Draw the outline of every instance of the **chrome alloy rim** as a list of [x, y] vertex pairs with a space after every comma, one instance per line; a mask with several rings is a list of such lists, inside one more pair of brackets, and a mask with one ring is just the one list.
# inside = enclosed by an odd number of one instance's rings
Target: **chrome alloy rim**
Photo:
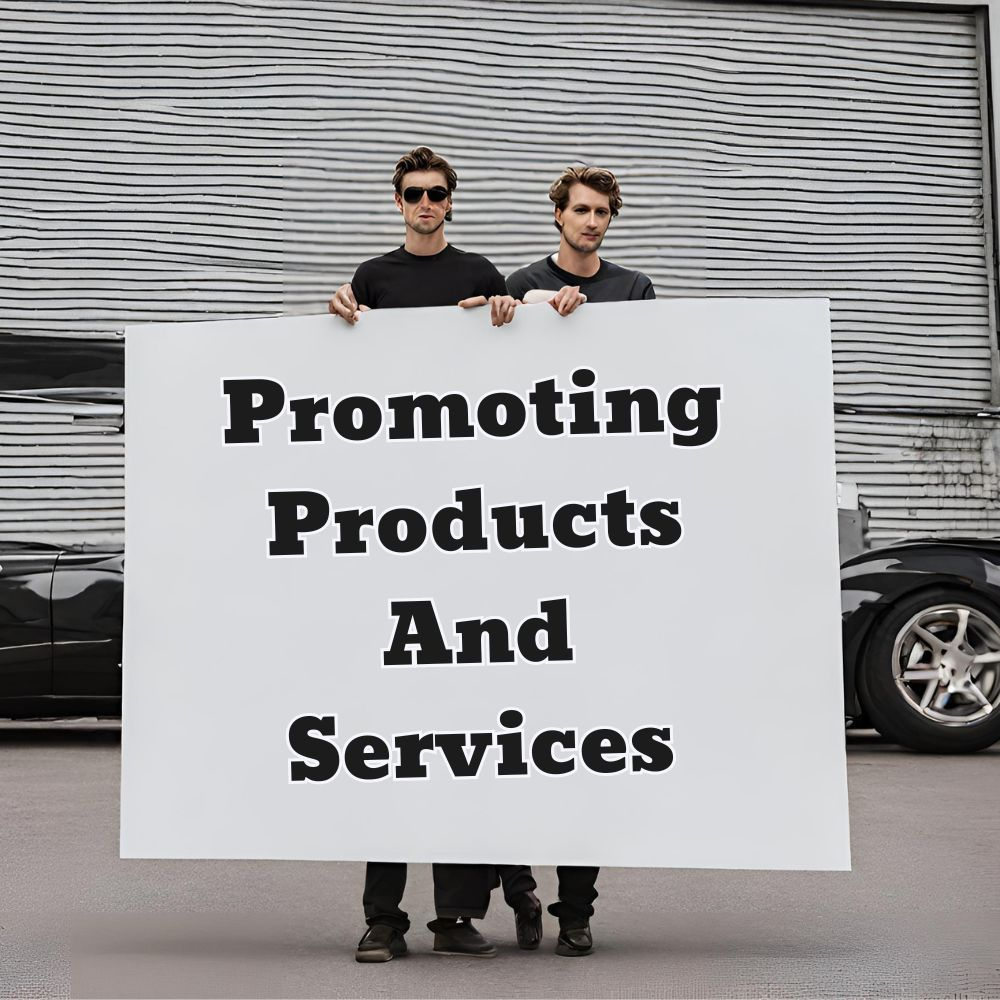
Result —
[[909, 706], [925, 718], [939, 724], [962, 726], [976, 722], [988, 716], [1000, 707], [1000, 629], [981, 612], [963, 605], [942, 605], [923, 610], [911, 618], [897, 635], [893, 650], [893, 674], [895, 682]]

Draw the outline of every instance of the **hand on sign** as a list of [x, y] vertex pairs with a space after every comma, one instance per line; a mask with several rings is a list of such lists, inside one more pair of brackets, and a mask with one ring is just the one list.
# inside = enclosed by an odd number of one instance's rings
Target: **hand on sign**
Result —
[[460, 308], [473, 308], [482, 306], [489, 303], [491, 307], [491, 319], [492, 325], [499, 327], [512, 321], [516, 308], [522, 302], [509, 295], [488, 297], [480, 295], [461, 300], [458, 304]]
[[577, 307], [587, 301], [587, 296], [580, 292], [580, 286], [563, 286], [557, 293], [548, 300], [550, 305], [562, 316], [566, 316], [573, 312]]
[[356, 323], [363, 311], [370, 311], [368, 306], [358, 304], [356, 300], [350, 283], [346, 283], [341, 286], [330, 300], [328, 306], [329, 312], [339, 316], [352, 325]]

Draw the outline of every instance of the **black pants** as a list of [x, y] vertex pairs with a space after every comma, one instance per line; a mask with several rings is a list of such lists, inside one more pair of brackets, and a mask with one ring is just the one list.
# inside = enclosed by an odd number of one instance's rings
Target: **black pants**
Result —
[[[492, 876], [491, 867], [486, 865], [458, 864], [434, 864], [432, 868], [433, 876], [435, 910], [438, 917], [453, 918], [483, 918], [488, 907]], [[367, 866], [363, 903], [366, 922], [370, 925], [377, 923], [387, 924], [405, 933], [410, 927], [408, 916], [400, 907], [407, 879], [407, 864], [391, 862], [369, 862]]]
[[[556, 868], [558, 880], [558, 902], [549, 905], [548, 910], [563, 923], [574, 923], [587, 920], [594, 914], [593, 902], [597, 899], [596, 881], [599, 871], [598, 867], [560, 866]], [[534, 891], [536, 884], [529, 866], [496, 866], [497, 873], [503, 888], [506, 903], [516, 910], [520, 896], [527, 891]]]

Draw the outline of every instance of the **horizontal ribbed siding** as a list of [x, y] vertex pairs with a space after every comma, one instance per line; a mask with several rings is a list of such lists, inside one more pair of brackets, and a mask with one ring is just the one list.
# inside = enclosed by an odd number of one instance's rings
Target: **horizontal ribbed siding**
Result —
[[[0, 332], [103, 335], [135, 322], [323, 311], [330, 293], [364, 259], [398, 245], [403, 236], [388, 184], [397, 155], [418, 142], [430, 144], [450, 157], [461, 177], [449, 239], [486, 254], [507, 272], [554, 249], [547, 185], [566, 162], [583, 161], [611, 165], [622, 179], [625, 205], [605, 244], [610, 259], [649, 272], [660, 295], [828, 295], [831, 299], [837, 398], [845, 404], [979, 407], [990, 401], [990, 344], [982, 187], [982, 123], [975, 19], [963, 12], [712, 2], [584, 2], [573, 6], [535, 2], [404, 4], [371, 2], [125, 3], [14, 0], [0, 11]], [[916, 477], [920, 460], [874, 422], [867, 432], [893, 461], [864, 464], [855, 477], [869, 506], [892, 508], [882, 470], [905, 467]], [[973, 508], [930, 492], [907, 508], [958, 525]], [[992, 527], [991, 499], [983, 495], [978, 528]]]
[[0, 537], [9, 540], [37, 540], [80, 547], [101, 543], [121, 543], [124, 528], [123, 413], [122, 404], [58, 401], [17, 393], [0, 393]]

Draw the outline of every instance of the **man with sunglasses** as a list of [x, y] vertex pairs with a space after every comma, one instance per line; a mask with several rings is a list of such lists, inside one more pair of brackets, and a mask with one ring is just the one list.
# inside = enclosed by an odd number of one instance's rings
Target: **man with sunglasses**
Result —
[[[512, 320], [516, 303], [507, 293], [504, 278], [487, 258], [459, 250], [447, 243], [443, 227], [451, 218], [452, 194], [457, 184], [457, 175], [448, 162], [426, 147], [416, 147], [398, 161], [393, 178], [395, 201], [407, 228], [403, 247], [360, 264], [351, 282], [340, 287], [330, 301], [329, 310], [354, 325], [368, 309], [423, 307], [490, 302], [492, 323], [498, 327]], [[434, 933], [434, 951], [441, 954], [494, 958], [497, 950], [470, 922], [486, 915], [494, 873], [488, 865], [436, 864], [432, 866], [436, 919], [427, 925]], [[410, 925], [407, 914], [400, 908], [408, 869], [404, 862], [368, 862], [363, 901], [368, 928], [355, 951], [358, 962], [384, 962], [407, 953], [404, 936]]]
[[[567, 167], [551, 186], [548, 195], [554, 206], [554, 223], [561, 236], [558, 251], [509, 275], [507, 289], [525, 303], [548, 301], [561, 315], [568, 315], [585, 302], [614, 302], [655, 298], [652, 282], [646, 275], [599, 258], [598, 252], [611, 221], [623, 204], [618, 183], [612, 171], [589, 167]], [[555, 950], [560, 956], [575, 957], [590, 954], [593, 944], [589, 921], [593, 913], [599, 867], [557, 866], [558, 900], [547, 908], [559, 921], [560, 931]], [[495, 868], [507, 903], [514, 909], [518, 943], [524, 949], [537, 949], [542, 933], [541, 906], [534, 894], [536, 884], [529, 866], [507, 865]]]
[[368, 309], [481, 304], [490, 303], [492, 325], [501, 326], [512, 321], [517, 303], [508, 293], [503, 277], [491, 262], [481, 255], [462, 251], [449, 244], [445, 236], [445, 223], [452, 219], [452, 193], [457, 185], [457, 175], [448, 162], [426, 147], [417, 147], [399, 160], [393, 178], [396, 206], [403, 216], [406, 229], [404, 246], [364, 262], [358, 268], [351, 282], [341, 286], [330, 300], [329, 311], [354, 324]]

